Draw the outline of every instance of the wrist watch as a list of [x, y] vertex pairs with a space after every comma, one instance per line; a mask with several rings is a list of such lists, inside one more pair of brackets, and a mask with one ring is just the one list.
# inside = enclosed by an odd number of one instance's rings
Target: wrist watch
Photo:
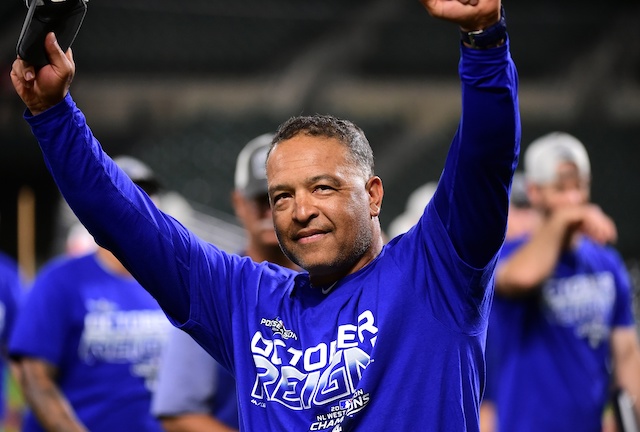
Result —
[[501, 6], [499, 21], [487, 28], [482, 30], [466, 31], [461, 31], [461, 40], [472, 48], [481, 49], [491, 48], [500, 45], [507, 37], [504, 7]]

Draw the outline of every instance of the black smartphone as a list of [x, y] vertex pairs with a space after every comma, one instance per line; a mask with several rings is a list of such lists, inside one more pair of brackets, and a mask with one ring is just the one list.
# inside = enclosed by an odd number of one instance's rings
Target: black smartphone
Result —
[[45, 37], [50, 32], [54, 32], [61, 49], [66, 52], [73, 42], [83, 22], [87, 9], [87, 0], [27, 0], [28, 11], [18, 40], [16, 51], [21, 58], [38, 69], [49, 63], [44, 46]]

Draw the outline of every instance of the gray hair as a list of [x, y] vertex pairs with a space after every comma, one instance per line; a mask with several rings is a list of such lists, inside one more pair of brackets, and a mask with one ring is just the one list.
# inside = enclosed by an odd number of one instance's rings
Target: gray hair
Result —
[[278, 128], [273, 139], [270, 151], [280, 142], [287, 140], [301, 133], [310, 136], [316, 136], [336, 139], [347, 147], [351, 161], [360, 168], [364, 175], [368, 178], [374, 175], [374, 158], [372, 149], [362, 129], [349, 120], [340, 119], [333, 116], [316, 114], [312, 116], [301, 116], [293, 117], [281, 124]]

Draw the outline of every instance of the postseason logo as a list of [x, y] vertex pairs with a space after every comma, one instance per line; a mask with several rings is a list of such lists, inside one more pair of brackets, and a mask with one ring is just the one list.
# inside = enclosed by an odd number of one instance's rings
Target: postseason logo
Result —
[[279, 334], [284, 339], [292, 339], [297, 340], [298, 338], [296, 334], [291, 330], [286, 329], [282, 320], [278, 317], [274, 319], [268, 319], [262, 318], [260, 322], [261, 325], [264, 325], [272, 330], [273, 334]]

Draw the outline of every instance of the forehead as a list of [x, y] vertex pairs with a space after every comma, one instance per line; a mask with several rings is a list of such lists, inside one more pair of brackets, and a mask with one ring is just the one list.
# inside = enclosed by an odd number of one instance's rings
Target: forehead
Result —
[[303, 134], [299, 134], [289, 139], [284, 140], [276, 144], [271, 151], [267, 160], [267, 169], [270, 165], [287, 164], [290, 169], [301, 164], [304, 165], [315, 163], [327, 163], [344, 161], [348, 155], [348, 147], [337, 139], [321, 136], [311, 136]]
[[345, 178], [358, 172], [357, 164], [350, 162], [348, 147], [335, 138], [312, 136], [299, 134], [291, 138], [280, 142], [274, 146], [267, 160], [267, 176], [270, 189], [277, 184], [293, 182], [305, 178], [310, 178], [320, 176], [331, 176], [337, 178]]
[[573, 162], [567, 161], [563, 161], [565, 162], [557, 163], [555, 175], [556, 173], [555, 182], [572, 181], [582, 181], [587, 180], [580, 173], [578, 166]]

